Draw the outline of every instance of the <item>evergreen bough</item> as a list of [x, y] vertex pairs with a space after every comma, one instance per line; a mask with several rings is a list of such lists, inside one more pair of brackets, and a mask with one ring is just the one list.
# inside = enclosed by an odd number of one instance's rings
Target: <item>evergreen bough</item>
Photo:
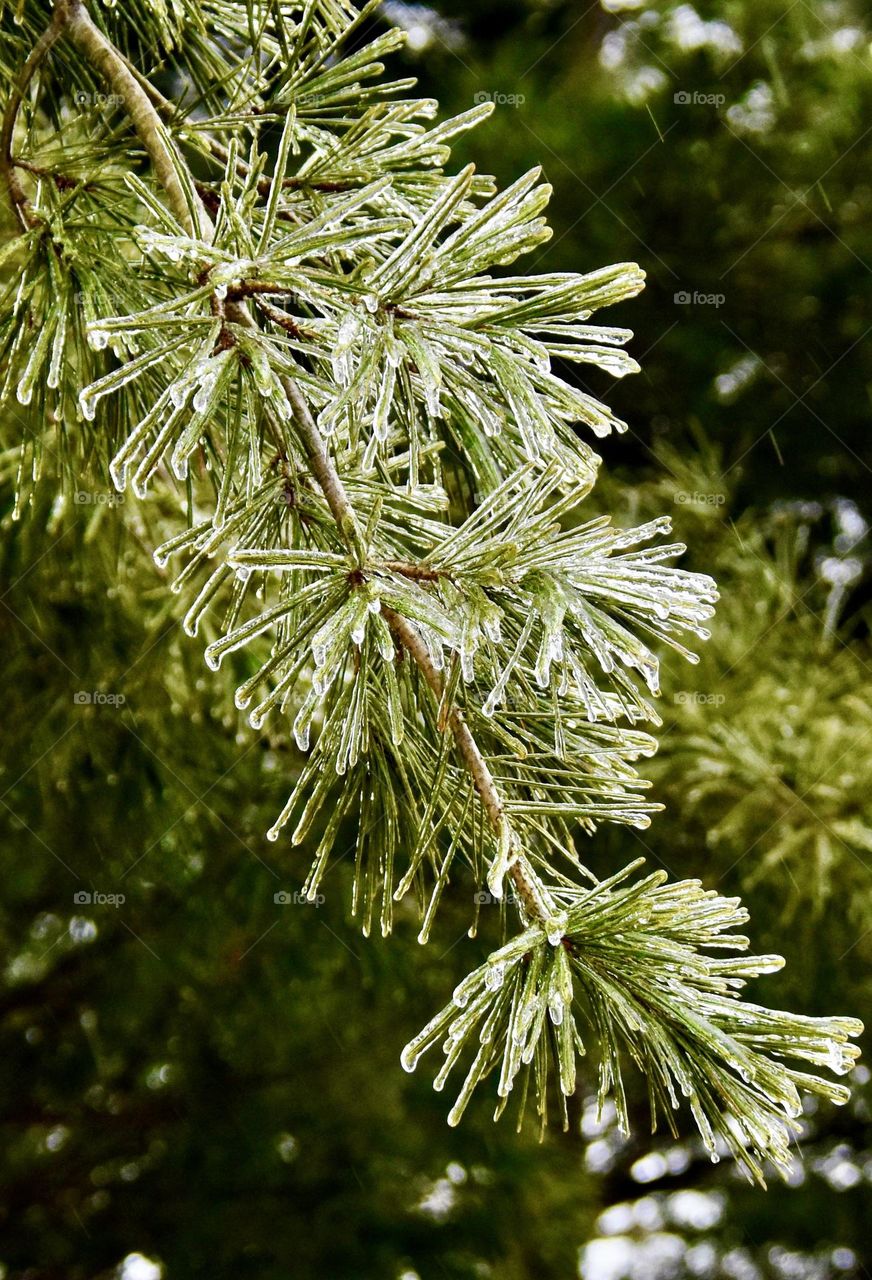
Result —
[[559, 373], [565, 362], [593, 363], [619, 377], [638, 368], [622, 348], [631, 335], [591, 317], [642, 289], [643, 271], [627, 263], [586, 274], [513, 275], [506, 268], [547, 240], [548, 187], [535, 169], [501, 192], [470, 166], [449, 174], [450, 142], [489, 115], [488, 103], [436, 124], [437, 103], [411, 96], [412, 80], [385, 80], [382, 59], [403, 42], [399, 30], [372, 35], [377, 2], [358, 10], [345, 0], [55, 0], [12, 0], [2, 12], [0, 177], [16, 226], [4, 245], [0, 353], [6, 460], [16, 451], [19, 516], [41, 476], [60, 487], [60, 502], [96, 468], [149, 504], [168, 536], [154, 553], [157, 566], [180, 565], [172, 588], [188, 598], [185, 631], [205, 634], [210, 668], [236, 652], [237, 702], [258, 730], [272, 713], [287, 718], [306, 763], [268, 837], [317, 841], [305, 892], [315, 899], [343, 823], [356, 825], [354, 913], [389, 934], [396, 902], [417, 904], [424, 943], [451, 879], [480, 902], [510, 899], [519, 925], [402, 1053], [406, 1070], [437, 1042], [446, 1052], [436, 1087], [462, 1062], [464, 1074], [449, 1120], [456, 1124], [477, 1085], [495, 1075], [499, 1114], [517, 1096], [522, 1117], [531, 1085], [539, 1118], [566, 1112], [589, 1025], [598, 1046], [601, 1101], [611, 1094], [627, 1128], [622, 1068], [627, 1056], [647, 1075], [652, 1116], [672, 1117], [685, 1097], [713, 1159], [725, 1151], [760, 1181], [765, 1158], [784, 1170], [804, 1090], [844, 1103], [848, 1090], [794, 1064], [846, 1074], [854, 1062], [858, 1021], [774, 1012], [740, 998], [746, 982], [781, 966], [780, 956], [747, 957], [740, 901], [630, 865], [602, 883], [581, 863], [574, 839], [608, 821], [644, 829], [654, 810], [633, 763], [652, 753], [659, 646], [705, 638], [717, 593], [711, 578], [677, 569], [666, 517], [629, 530], [584, 513], [600, 460], [583, 437], [625, 429], [612, 412]]

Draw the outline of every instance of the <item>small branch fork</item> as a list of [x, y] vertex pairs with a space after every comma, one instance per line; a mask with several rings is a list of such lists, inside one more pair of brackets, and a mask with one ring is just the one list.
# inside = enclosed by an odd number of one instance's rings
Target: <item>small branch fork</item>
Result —
[[[188, 234], [209, 241], [215, 232], [211, 217], [181, 155], [162, 122], [151, 89], [93, 22], [82, 0], [56, 0], [52, 21], [30, 53], [8, 101], [0, 129], [0, 174], [23, 230], [30, 230], [37, 222], [15, 172], [12, 143], [18, 112], [33, 76], [52, 47], [62, 36], [67, 38], [123, 101], [135, 131], [148, 156], [174, 216]], [[508, 839], [512, 850], [506, 869], [527, 916], [544, 925], [558, 917], [558, 909], [524, 853], [518, 849], [494, 778], [459, 708], [453, 707], [447, 719], [459, 754], [480, 798], [491, 826], [501, 843]], [[358, 521], [341, 478], [298, 382], [287, 376], [281, 380], [295, 417], [309, 466], [321, 490], [347, 547], [364, 567], [365, 551]], [[410, 655], [435, 698], [441, 701], [444, 682], [419, 634], [404, 617], [385, 607], [383, 614], [398, 644]], [[257, 324], [242, 301], [227, 300], [227, 319], [250, 328]], [[397, 571], [422, 580], [436, 580], [438, 571], [397, 563], [392, 566]], [[188, 176], [187, 192], [179, 174]]]

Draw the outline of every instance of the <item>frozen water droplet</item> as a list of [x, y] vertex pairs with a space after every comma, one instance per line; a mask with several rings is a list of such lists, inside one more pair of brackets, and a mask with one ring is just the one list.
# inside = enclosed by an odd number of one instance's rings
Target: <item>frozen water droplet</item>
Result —
[[223, 655], [220, 653], [215, 653], [211, 645], [205, 650], [205, 661], [210, 670], [217, 671], [220, 667]]
[[415, 1071], [420, 1054], [411, 1050], [411, 1046], [407, 1045], [402, 1051], [400, 1057], [401, 1066], [407, 1073], [411, 1073]]
[[549, 1015], [553, 1024], [558, 1027], [563, 1022], [564, 1010], [563, 1001], [560, 995], [555, 993], [551, 998], [549, 1002]]
[[244, 710], [250, 705], [251, 695], [243, 692], [241, 688], [236, 691], [234, 698], [235, 705], [240, 710]]
[[[113, 459], [109, 466], [110, 477], [115, 487], [118, 492], [123, 492], [126, 487], [128, 464], [124, 461], [119, 462], [117, 459]], [[164, 567], [157, 558], [157, 553], [155, 553], [155, 561], [159, 567]]]
[[275, 827], [271, 827], [266, 833], [266, 838], [272, 842], [274, 842], [278, 840], [280, 834], [280, 830]]
[[98, 329], [89, 330], [87, 337], [88, 345], [95, 351], [103, 350], [108, 346], [109, 340], [108, 332]]

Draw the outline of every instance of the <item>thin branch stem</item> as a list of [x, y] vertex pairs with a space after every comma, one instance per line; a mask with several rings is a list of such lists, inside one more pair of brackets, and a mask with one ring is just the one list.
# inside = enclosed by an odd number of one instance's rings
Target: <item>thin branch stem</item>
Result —
[[[499, 836], [508, 824], [497, 785], [460, 709], [454, 706], [447, 719], [459, 753], [480, 797], [492, 828]], [[543, 922], [558, 916], [558, 909], [524, 854], [520, 852], [507, 871], [528, 915]], [[382, 606], [382, 612], [397, 641], [411, 655], [436, 699], [441, 701], [444, 688], [444, 682], [419, 634], [406, 619], [388, 607]]]
[[15, 128], [23, 99], [36, 72], [53, 46], [62, 34], [65, 21], [65, 10], [59, 6], [55, 11], [51, 22], [36, 42], [11, 90], [0, 126], [0, 181], [5, 187], [13, 210], [24, 231], [28, 231], [39, 223], [32, 211], [31, 205], [15, 171], [16, 163], [12, 154], [12, 148]]
[[450, 577], [449, 572], [433, 568], [425, 564], [394, 560], [388, 560], [380, 563], [379, 567], [416, 581], [429, 581], [434, 582], [444, 577]]

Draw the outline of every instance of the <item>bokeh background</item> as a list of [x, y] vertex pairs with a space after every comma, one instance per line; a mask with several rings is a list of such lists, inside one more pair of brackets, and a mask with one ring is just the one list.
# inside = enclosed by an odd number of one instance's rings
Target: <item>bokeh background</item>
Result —
[[[872, 1277], [872, 1137], [866, 1067], [849, 1108], [808, 1110], [790, 1185], [750, 1190], [725, 1161], [712, 1166], [687, 1127], [678, 1140], [645, 1133], [644, 1086], [637, 1087], [635, 1136], [625, 1141], [593, 1104], [594, 1066], [573, 1104], [574, 1134], [517, 1133], [475, 1106], [459, 1132], [445, 1126], [445, 1099], [399, 1069], [399, 1049], [499, 933], [497, 918], [468, 940], [471, 902], [455, 900], [426, 950], [402, 917], [391, 941], [363, 940], [348, 917], [349, 868], [341, 846], [318, 907], [294, 903], [308, 855], [263, 840], [300, 760], [285, 736], [253, 736], [178, 624], [176, 602], [150, 555], [154, 514], [83, 481], [77, 501], [60, 504], [44, 485], [29, 514], [12, 519], [15, 455], [0, 454], [0, 837], [0, 1276], [34, 1280], [194, 1280], [674, 1280], [857, 1280]], [[539, 162], [553, 185], [553, 238], [530, 267], [583, 270], [629, 258], [649, 272], [646, 294], [607, 319], [632, 326], [643, 373], [614, 386], [595, 369], [588, 385], [630, 422], [628, 435], [606, 442], [604, 476], [590, 503], [627, 523], [668, 509], [689, 549], [686, 564], [717, 575], [724, 600], [700, 666], [668, 665], [662, 752], [649, 767], [665, 811], [646, 833], [602, 833], [583, 854], [602, 873], [635, 855], [748, 901], [755, 947], [786, 954], [787, 970], [765, 982], [765, 999], [807, 1012], [870, 1015], [872, 940], [872, 648], [869, 643], [872, 320], [872, 10], [858, 0], [594, 0], [440, 0], [435, 9], [389, 0], [380, 19], [409, 29], [405, 63], [449, 114], [489, 97], [493, 119], [464, 140], [459, 155], [505, 182]]]

